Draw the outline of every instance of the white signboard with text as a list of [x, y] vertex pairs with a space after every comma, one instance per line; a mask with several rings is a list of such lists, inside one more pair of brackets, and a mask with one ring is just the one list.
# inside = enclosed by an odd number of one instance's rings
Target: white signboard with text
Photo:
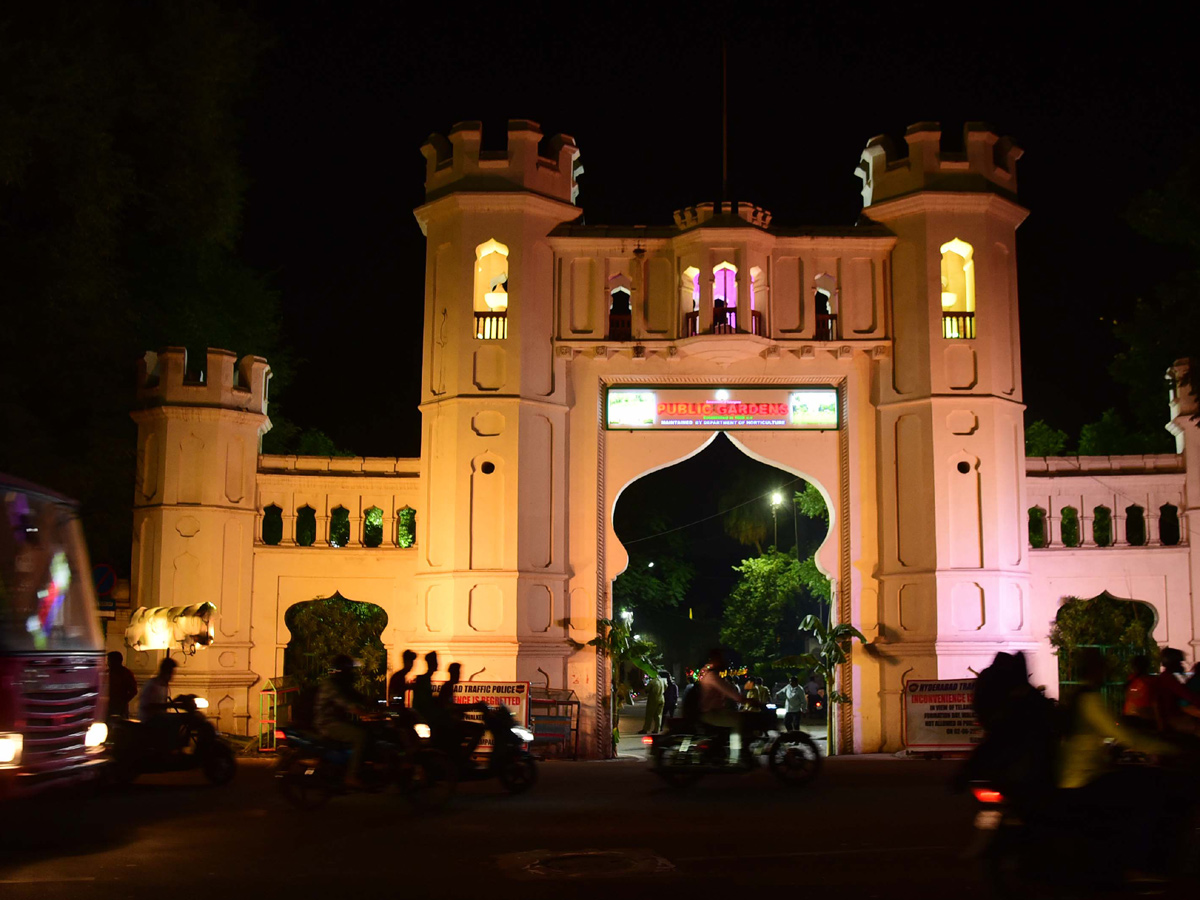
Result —
[[971, 750], [983, 738], [972, 706], [976, 679], [956, 680], [909, 680], [904, 686], [906, 734], [907, 750], [927, 752]]

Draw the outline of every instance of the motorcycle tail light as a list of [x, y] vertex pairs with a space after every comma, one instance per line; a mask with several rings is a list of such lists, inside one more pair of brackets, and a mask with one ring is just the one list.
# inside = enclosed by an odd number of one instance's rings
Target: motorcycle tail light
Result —
[[990, 788], [976, 787], [972, 789], [975, 798], [979, 803], [993, 805], [1002, 803], [1004, 798], [1000, 791]]
[[654, 740], [653, 735], [645, 735], [641, 738], [643, 745], [649, 746], [653, 744]]

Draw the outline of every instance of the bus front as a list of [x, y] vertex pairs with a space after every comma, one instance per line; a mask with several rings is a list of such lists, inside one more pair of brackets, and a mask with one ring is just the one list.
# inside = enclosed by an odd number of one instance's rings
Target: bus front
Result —
[[0, 474], [0, 799], [32, 794], [46, 788], [77, 783], [95, 777], [101, 764], [106, 729], [103, 720], [103, 645], [89, 563], [75, 504], [49, 490]]

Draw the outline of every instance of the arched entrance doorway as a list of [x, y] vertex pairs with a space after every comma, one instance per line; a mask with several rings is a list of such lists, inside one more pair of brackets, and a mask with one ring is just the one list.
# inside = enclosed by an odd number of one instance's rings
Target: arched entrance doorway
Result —
[[1158, 614], [1153, 606], [1141, 601], [1117, 597], [1104, 590], [1099, 595], [1089, 598], [1070, 597], [1064, 598], [1055, 618], [1049, 637], [1058, 659], [1060, 690], [1066, 692], [1080, 683], [1076, 670], [1078, 652], [1086, 648], [1096, 648], [1103, 654], [1107, 663], [1107, 674], [1103, 692], [1108, 703], [1115, 711], [1119, 708], [1135, 657], [1146, 656], [1151, 671], [1157, 671], [1159, 647], [1153, 636]]
[[[654, 663], [665, 667], [679, 683], [706, 661], [710, 648], [721, 646], [727, 651], [731, 676], [743, 687], [748, 677], [761, 678], [773, 691], [782, 689], [789, 675], [809, 676], [778, 661], [810, 650], [811, 639], [799, 626], [809, 614], [824, 622], [829, 620], [830, 583], [813, 558], [828, 536], [828, 508], [818, 489], [794, 474], [751, 458], [722, 433], [717, 433], [694, 455], [640, 478], [625, 487], [614, 506], [614, 529], [628, 558], [628, 566], [613, 582], [614, 615], [628, 625], [636, 642], [654, 646]], [[630, 665], [626, 671], [631, 687], [640, 687], [641, 671]], [[630, 729], [628, 708], [622, 734]]]
[[332, 596], [294, 604], [287, 611], [284, 619], [291, 636], [284, 653], [284, 674], [293, 679], [300, 689], [302, 710], [307, 708], [320, 681], [328, 671], [330, 662], [341, 653], [360, 661], [355, 685], [358, 691], [371, 700], [384, 698], [387, 667], [387, 653], [381, 636], [388, 623], [387, 612], [376, 604], [349, 600], [336, 591]]

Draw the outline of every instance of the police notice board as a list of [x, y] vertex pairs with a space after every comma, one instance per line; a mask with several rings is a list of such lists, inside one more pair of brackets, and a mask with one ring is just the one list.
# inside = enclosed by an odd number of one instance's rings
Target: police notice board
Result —
[[969, 750], [981, 741], [982, 732], [977, 723], [973, 707], [975, 679], [956, 680], [910, 680], [905, 683], [906, 748], [910, 750], [927, 752]]

